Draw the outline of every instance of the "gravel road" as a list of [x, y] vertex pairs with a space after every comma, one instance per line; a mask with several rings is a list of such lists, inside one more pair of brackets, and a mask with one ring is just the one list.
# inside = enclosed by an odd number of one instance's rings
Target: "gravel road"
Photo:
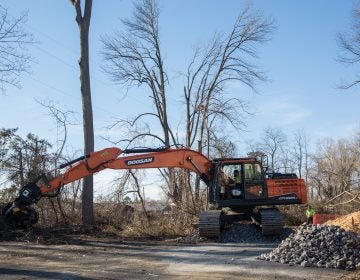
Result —
[[263, 253], [270, 252], [278, 245], [274, 243], [228, 243], [202, 242], [195, 244], [185, 244], [172, 241], [123, 241], [114, 239], [86, 238], [70, 239], [68, 245], [49, 245], [21, 242], [0, 242], [0, 279], [4, 280], [11, 279], [124, 279], [259, 279], [318, 279], [353, 279], [354, 272], [349, 272], [342, 270], [293, 266], [259, 260], [255, 258]]

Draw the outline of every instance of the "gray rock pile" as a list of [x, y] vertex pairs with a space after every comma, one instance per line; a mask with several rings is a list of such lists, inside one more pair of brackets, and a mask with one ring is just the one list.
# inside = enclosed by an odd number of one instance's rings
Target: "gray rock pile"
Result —
[[269, 253], [263, 254], [257, 259], [278, 262], [285, 264], [293, 265], [297, 264], [306, 267], [320, 267], [353, 270], [360, 266], [360, 237], [356, 234], [352, 232], [346, 231], [340, 227], [336, 226], [320, 225], [303, 225], [298, 230], [282, 241], [278, 247]]

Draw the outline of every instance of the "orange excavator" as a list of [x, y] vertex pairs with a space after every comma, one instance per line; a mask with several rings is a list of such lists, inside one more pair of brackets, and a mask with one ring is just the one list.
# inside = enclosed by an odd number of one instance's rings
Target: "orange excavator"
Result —
[[[156, 168], [182, 168], [195, 172], [208, 187], [208, 195], [212, 210], [208, 210], [201, 213], [199, 219], [199, 232], [202, 237], [217, 237], [223, 229], [235, 222], [242, 221], [253, 221], [260, 225], [264, 235], [273, 235], [282, 233], [284, 222], [283, 217], [276, 205], [305, 204], [307, 199], [307, 190], [303, 179], [299, 179], [295, 174], [267, 173], [267, 168], [264, 159], [250, 158], [221, 158], [211, 160], [199, 152], [184, 148], [162, 148], [156, 149], [140, 148], [123, 150], [113, 147], [91, 153], [59, 166], [58, 170], [64, 170], [57, 176], [51, 179], [45, 174], [40, 175], [34, 182], [29, 183], [22, 187], [16, 199], [3, 208], [2, 213], [6, 221], [20, 227], [30, 226], [38, 222], [38, 214], [31, 205], [37, 202], [44, 196], [49, 196], [68, 184], [77, 180], [106, 169], [133, 169]], [[236, 179], [232, 175], [236, 173]]]

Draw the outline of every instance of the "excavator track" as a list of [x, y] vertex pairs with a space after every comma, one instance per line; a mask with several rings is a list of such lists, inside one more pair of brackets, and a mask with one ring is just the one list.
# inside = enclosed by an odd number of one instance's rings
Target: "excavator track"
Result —
[[221, 231], [221, 217], [223, 213], [222, 210], [209, 210], [201, 213], [199, 219], [199, 226], [198, 224], [199, 231], [199, 235], [203, 237], [209, 237], [213, 238], [219, 236]]
[[262, 235], [279, 235], [283, 232], [284, 222], [283, 216], [279, 210], [275, 208], [271, 208], [267, 209], [264, 208], [259, 210], [260, 218], [260, 222], [262, 230]]

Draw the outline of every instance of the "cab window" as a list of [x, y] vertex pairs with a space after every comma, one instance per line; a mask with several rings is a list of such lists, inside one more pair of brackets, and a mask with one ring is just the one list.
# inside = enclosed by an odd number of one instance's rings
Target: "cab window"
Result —
[[246, 181], [261, 180], [262, 178], [262, 172], [261, 168], [259, 164], [255, 163], [256, 164], [244, 164], [245, 178]]

